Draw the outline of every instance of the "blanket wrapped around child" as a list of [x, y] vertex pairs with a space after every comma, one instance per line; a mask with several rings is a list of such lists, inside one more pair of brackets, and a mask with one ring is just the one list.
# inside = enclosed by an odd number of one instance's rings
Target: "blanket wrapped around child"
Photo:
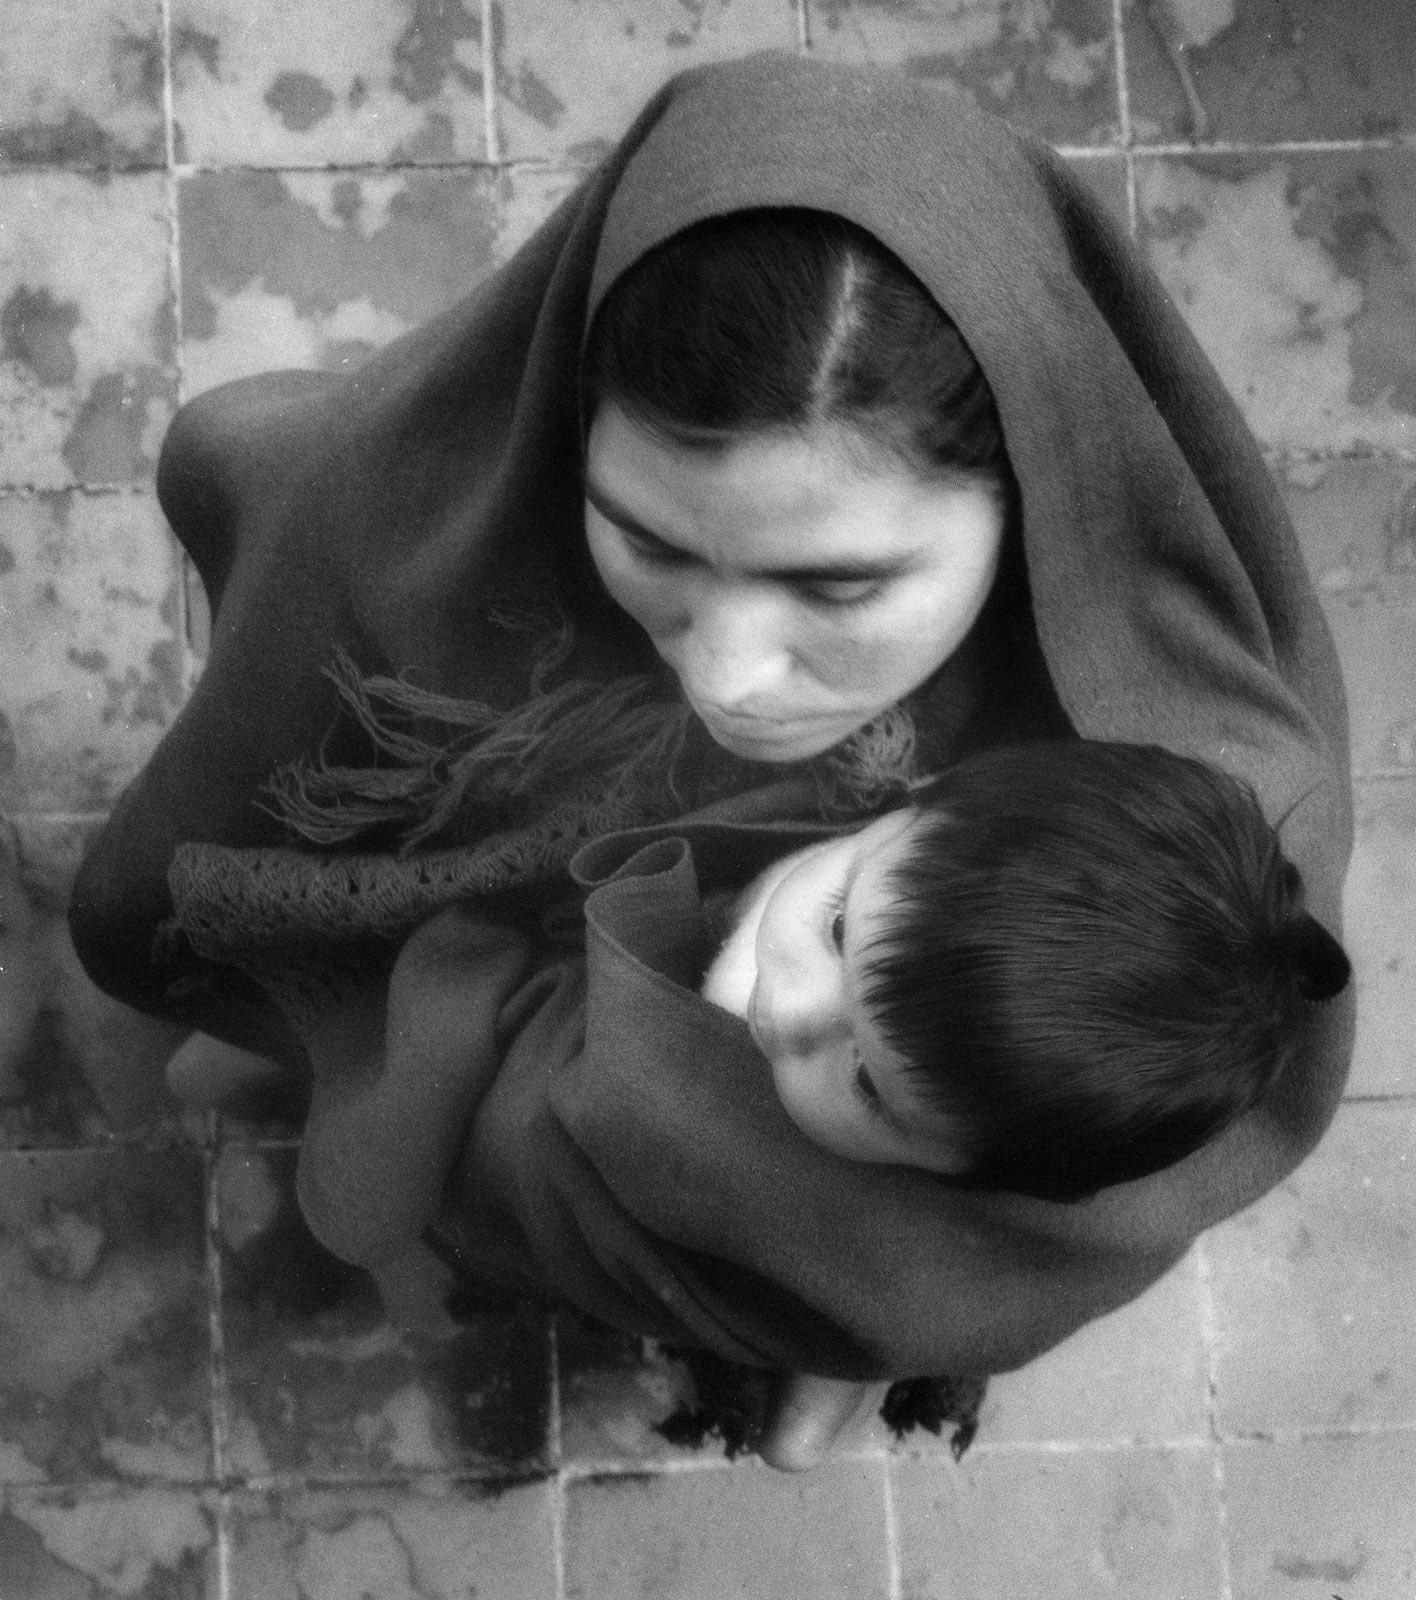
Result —
[[[552, 815], [531, 816], [525, 787], [467, 801], [441, 835], [418, 820], [445, 768], [403, 759], [353, 714], [331, 668], [347, 657], [360, 681], [403, 681], [440, 701], [513, 716], [540, 692], [653, 678], [650, 644], [601, 592], [584, 547], [577, 364], [587, 320], [608, 285], [652, 245], [700, 218], [746, 207], [793, 205], [838, 212], [876, 235], [913, 270], [959, 327], [993, 387], [1018, 488], [1020, 534], [970, 642], [907, 707], [924, 771], [952, 752], [1022, 732], [1158, 743], [1221, 765], [1252, 783], [1306, 881], [1311, 909], [1335, 933], [1351, 831], [1345, 707], [1332, 645], [1277, 493], [1235, 406], [1121, 228], [1058, 158], [936, 87], [880, 72], [770, 55], [686, 72], [656, 96], [615, 149], [507, 264], [446, 313], [344, 376], [279, 373], [218, 389], [180, 412], [165, 447], [158, 488], [214, 605], [211, 653], [191, 700], [97, 838], [73, 892], [74, 940], [94, 979], [124, 1000], [309, 1070], [301, 1035], [323, 992], [385, 981], [403, 937], [458, 897], [493, 920], [542, 918], [566, 892], [573, 848], [626, 825], [651, 828], [591, 849], [583, 952], [512, 971], [489, 1004], [476, 960], [404, 968], [440, 1008], [444, 1039], [491, 1026], [505, 1053], [437, 1145], [440, 1249], [489, 1282], [570, 1301], [613, 1324], [773, 1367], [854, 1377], [1002, 1370], [1027, 1360], [1152, 1283], [1205, 1227], [1262, 1195], [1309, 1151], [1335, 1113], [1351, 1049], [1351, 996], [1312, 1011], [1300, 1057], [1266, 1103], [1177, 1167], [1074, 1206], [957, 1190], [917, 1172], [856, 1169], [807, 1143], [776, 1105], [744, 1027], [693, 994], [697, 873], [744, 875], [798, 825], [850, 820], [899, 798], [887, 778], [828, 803], [836, 773], [714, 768], [603, 810], [563, 772]], [[360, 772], [368, 829], [317, 831], [321, 780]], [[293, 936], [310, 989], [277, 1002], [267, 981]], [[546, 628], [566, 626], [556, 675], [544, 676]], [[419, 1071], [457, 1075], [432, 1042]]]

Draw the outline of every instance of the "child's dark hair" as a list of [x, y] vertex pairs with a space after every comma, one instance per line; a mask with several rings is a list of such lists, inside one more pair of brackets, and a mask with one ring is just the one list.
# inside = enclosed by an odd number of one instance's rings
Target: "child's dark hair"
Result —
[[587, 420], [601, 401], [612, 400], [641, 425], [679, 443], [713, 447], [741, 432], [839, 422], [920, 473], [1006, 475], [1002, 433], [991, 390], [957, 329], [914, 275], [871, 234], [838, 216], [803, 208], [741, 210], [695, 224], [646, 254], [615, 282], [593, 318], [582, 369], [583, 405]]
[[949, 768], [928, 791], [888, 885], [900, 897], [889, 928], [868, 947], [865, 1001], [886, 1039], [911, 1064], [925, 1104], [958, 1119], [968, 1158], [967, 1183], [1072, 1200], [1160, 1169], [1193, 1151], [1265, 1097], [1292, 1060], [1305, 1004], [1338, 994], [1351, 972], [1341, 948], [1305, 909], [1302, 883], [1250, 790], [1226, 773], [1155, 747], [1075, 741], [995, 749]]

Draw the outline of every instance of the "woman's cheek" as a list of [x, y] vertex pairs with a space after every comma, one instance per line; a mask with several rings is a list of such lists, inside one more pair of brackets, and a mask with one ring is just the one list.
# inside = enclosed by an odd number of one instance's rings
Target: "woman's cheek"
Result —
[[651, 635], [662, 633], [669, 625], [670, 598], [665, 592], [664, 583], [621, 554], [611, 550], [596, 556], [597, 569], [610, 597]]
[[811, 668], [818, 683], [847, 693], [861, 704], [884, 696], [891, 701], [905, 696], [916, 684], [902, 681], [910, 676], [912, 658], [921, 651], [917, 628], [933, 619], [913, 617], [907, 609], [889, 605], [872, 616], [837, 621], [813, 640]]

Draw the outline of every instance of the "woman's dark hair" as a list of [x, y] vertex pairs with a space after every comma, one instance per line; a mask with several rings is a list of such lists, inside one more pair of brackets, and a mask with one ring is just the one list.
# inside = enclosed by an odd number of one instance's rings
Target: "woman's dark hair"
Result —
[[1266, 1096], [1294, 1056], [1306, 1002], [1329, 999], [1344, 987], [1351, 971], [1342, 949], [1305, 909], [1302, 883], [1250, 790], [1219, 770], [1156, 747], [1061, 741], [986, 751], [946, 771], [928, 793], [888, 886], [898, 898], [887, 929], [867, 950], [866, 1004], [888, 1042], [907, 1059], [924, 1102], [958, 1121], [971, 1184], [1069, 1200], [1157, 1170], [1190, 1153]]
[[697, 223], [646, 254], [615, 282], [592, 321], [582, 372], [584, 416], [610, 399], [643, 426], [679, 443], [712, 446], [746, 431], [840, 423], [923, 474], [1005, 473], [1003, 434], [991, 391], [957, 329], [911, 272], [867, 231], [833, 214], [801, 209], [758, 209], [732, 213]]

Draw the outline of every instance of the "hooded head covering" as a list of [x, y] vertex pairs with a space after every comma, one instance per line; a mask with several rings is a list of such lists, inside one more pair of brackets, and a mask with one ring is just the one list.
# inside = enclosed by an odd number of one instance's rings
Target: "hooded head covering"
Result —
[[[1345, 710], [1335, 655], [1277, 492], [1238, 412], [1165, 294], [1106, 211], [1051, 152], [934, 86], [879, 72], [766, 55], [682, 74], [652, 100], [610, 156], [501, 270], [447, 312], [344, 377], [280, 373], [215, 390], [180, 412], [163, 453], [158, 488], [173, 527], [194, 558], [215, 608], [210, 658], [188, 706], [118, 806], [80, 873], [71, 916], [79, 953], [98, 982], [131, 1003], [272, 1051], [290, 1042], [257, 989], [190, 956], [154, 952], [154, 931], [172, 914], [166, 874], [179, 844], [240, 849], [275, 844], [278, 826], [253, 800], [275, 768], [315, 749], [334, 723], [339, 698], [326, 670], [341, 649], [366, 672], [405, 672], [435, 691], [510, 708], [525, 698], [535, 661], [504, 615], [555, 610], [575, 627], [568, 671], [600, 681], [653, 666], [649, 642], [602, 594], [584, 547], [578, 366], [589, 318], [610, 284], [652, 246], [697, 220], [740, 209], [786, 205], [834, 212], [869, 230], [910, 268], [961, 330], [993, 390], [1018, 488], [1031, 624], [1008, 684], [1089, 738], [1159, 743], [1224, 767], [1251, 782], [1307, 883], [1311, 908], [1334, 931], [1351, 832]], [[911, 1182], [874, 1232], [840, 1171], [767, 1116], [751, 1127], [741, 1050], [666, 1049], [598, 1076], [508, 1071], [498, 1106], [503, 1208], [554, 1253], [548, 1217], [573, 1217], [602, 1278], [627, 1224], [737, 1274], [774, 1332], [724, 1343], [838, 1370], [945, 1371], [983, 1294], [1007, 1328], [974, 1346], [981, 1365], [1024, 1359], [1150, 1281], [1203, 1226], [1254, 1198], [1294, 1165], [1332, 1117], [1350, 1049], [1350, 1004], [1314, 1009], [1310, 1036], [1280, 1095], [1195, 1158], [1078, 1210], [994, 1196], [922, 1203]], [[620, 1026], [646, 1026], [655, 1008], [625, 975], [654, 968], [635, 931], [609, 913], [591, 926], [591, 962], [615, 966]], [[647, 1270], [614, 1294], [662, 1307], [680, 1293]], [[800, 1306], [815, 1307], [812, 1334], [792, 1343]], [[817, 1324], [851, 1328], [846, 1354]]]

